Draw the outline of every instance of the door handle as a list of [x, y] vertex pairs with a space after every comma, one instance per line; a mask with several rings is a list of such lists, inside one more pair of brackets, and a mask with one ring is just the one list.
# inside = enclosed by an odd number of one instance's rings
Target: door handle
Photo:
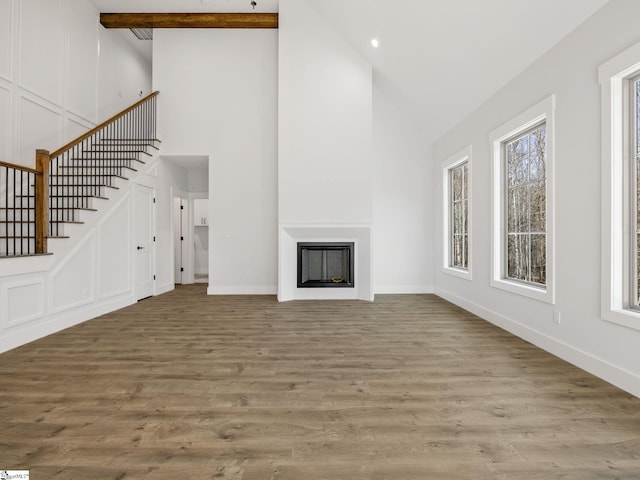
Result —
[[137, 250], [141, 250], [145, 248], [142, 246], [137, 246]]

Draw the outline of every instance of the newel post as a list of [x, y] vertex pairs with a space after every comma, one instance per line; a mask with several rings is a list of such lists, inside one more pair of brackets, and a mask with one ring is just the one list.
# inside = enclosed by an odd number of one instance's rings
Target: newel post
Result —
[[36, 163], [35, 168], [39, 173], [35, 178], [35, 208], [36, 230], [36, 253], [47, 253], [48, 215], [48, 202], [49, 196], [48, 187], [50, 159], [50, 152], [39, 148], [36, 152]]

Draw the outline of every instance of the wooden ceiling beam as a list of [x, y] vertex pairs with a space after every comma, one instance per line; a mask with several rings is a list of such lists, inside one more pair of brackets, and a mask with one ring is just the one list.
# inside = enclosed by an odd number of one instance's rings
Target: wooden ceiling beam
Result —
[[100, 13], [100, 23], [106, 28], [229, 28], [271, 29], [278, 28], [278, 13]]

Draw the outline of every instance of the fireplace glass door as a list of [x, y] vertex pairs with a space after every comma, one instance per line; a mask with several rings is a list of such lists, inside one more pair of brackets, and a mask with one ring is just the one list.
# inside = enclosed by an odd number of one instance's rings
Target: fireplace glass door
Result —
[[343, 287], [354, 287], [354, 242], [299, 242], [297, 246], [298, 256], [297, 263], [298, 275], [297, 287], [302, 288]]

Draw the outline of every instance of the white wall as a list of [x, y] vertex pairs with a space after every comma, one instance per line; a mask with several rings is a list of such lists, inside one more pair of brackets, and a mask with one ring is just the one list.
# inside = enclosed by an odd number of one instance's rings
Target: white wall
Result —
[[[473, 148], [472, 165], [473, 253], [473, 281], [446, 275], [439, 266], [435, 271], [436, 293], [635, 394], [640, 396], [640, 332], [603, 321], [600, 315], [600, 221], [600, 179], [601, 163], [600, 132], [600, 92], [597, 75], [598, 66], [640, 39], [636, 21], [640, 14], [640, 3], [634, 0], [613, 0], [492, 98], [436, 143], [434, 149], [434, 168], [439, 169], [442, 161], [470, 143]], [[551, 94], [556, 94], [555, 204], [556, 208], [556, 305], [550, 305], [490, 287], [490, 181], [489, 132]], [[442, 265], [442, 177], [437, 173], [433, 178], [436, 206], [435, 225], [439, 230], [434, 238], [436, 266]], [[561, 313], [561, 327], [553, 323], [554, 309]]]
[[150, 68], [133, 48], [111, 38], [114, 33], [107, 34], [99, 24], [99, 14], [91, 4], [83, 0], [4, 0], [0, 6], [0, 158], [5, 161], [30, 166], [34, 164], [35, 148], [54, 150], [106, 118], [101, 116], [106, 113], [110, 115], [132, 103], [132, 96], [110, 98], [114, 88], [112, 82], [135, 85], [136, 93], [143, 89], [148, 94], [151, 85]]
[[277, 58], [278, 32], [274, 30], [156, 30], [154, 34], [153, 65], [154, 89], [159, 90], [159, 130], [163, 140], [162, 155], [209, 155], [210, 226], [209, 231], [209, 293], [276, 293], [277, 214]]
[[279, 220], [281, 224], [331, 223], [371, 223], [372, 176], [372, 68], [305, 0], [282, 0], [280, 4], [279, 99], [279, 162]]
[[209, 192], [209, 183], [208, 168], [188, 168], [188, 191], [195, 193], [205, 193]]
[[373, 93], [373, 128], [374, 142], [373, 203], [374, 287], [375, 293], [431, 293], [433, 289], [433, 218], [431, 181], [433, 181], [430, 145], [425, 145], [423, 137], [410, 120], [396, 107], [374, 76]]
[[151, 74], [152, 66], [142, 55], [127, 42], [124, 35], [132, 35], [128, 30], [109, 29], [99, 26], [100, 51], [99, 74], [100, 79], [98, 97], [98, 113], [100, 121], [107, 119], [120, 111], [125, 107], [134, 103], [151, 92]]

